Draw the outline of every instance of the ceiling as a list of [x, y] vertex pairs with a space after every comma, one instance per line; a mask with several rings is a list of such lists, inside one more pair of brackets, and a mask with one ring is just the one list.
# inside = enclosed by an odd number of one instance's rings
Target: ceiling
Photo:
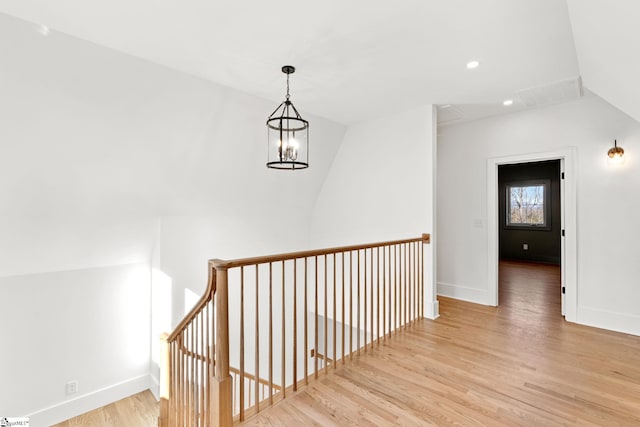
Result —
[[636, 120], [640, 122], [640, 86], [637, 81], [640, 74], [640, 32], [637, 27], [640, 20], [640, 2], [636, 0], [568, 0], [568, 3], [579, 65], [584, 85], [601, 97]]
[[[41, 26], [104, 46], [276, 102], [283, 98], [284, 80], [279, 68], [288, 63], [298, 68], [291, 81], [293, 100], [302, 112], [322, 116], [347, 125], [425, 103], [456, 107], [439, 122], [454, 123], [536, 107], [521, 98], [523, 92], [547, 89], [581, 77], [585, 87], [640, 121], [640, 86], [635, 81], [640, 72], [640, 34], [635, 27], [640, 18], [640, 3], [636, 0], [406, 0], [395, 2], [376, 0], [325, 0], [321, 2], [274, 0], [267, 2], [259, 0], [112, 0], [108, 2], [92, 0], [2, 0], [0, 11], [34, 23], [34, 31], [43, 31]], [[468, 70], [465, 64], [473, 59], [481, 62], [476, 70]], [[511, 108], [501, 105], [507, 98], [515, 101]]]
[[[275, 101], [282, 100], [284, 93], [284, 78], [279, 68], [285, 64], [295, 65], [298, 70], [292, 77], [292, 98], [301, 111], [325, 117], [344, 124], [350, 124], [425, 103], [495, 105], [523, 90], [578, 77], [580, 73], [567, 4], [560, 0], [406, 0], [395, 2], [375, 0], [327, 0], [320, 2], [247, 0], [112, 0], [108, 2], [90, 0], [2, 0], [0, 11], [34, 23], [34, 31], [40, 25], [178, 70]], [[481, 62], [476, 70], [467, 70], [466, 63], [474, 59]]]
[[524, 89], [516, 92], [510, 97], [508, 105], [498, 102], [494, 103], [472, 104], [441, 104], [438, 108], [438, 124], [442, 127], [498, 115], [513, 113], [528, 109], [539, 108], [561, 103], [576, 99], [590, 93], [583, 88], [581, 78], [574, 78], [556, 82], [554, 82], [531, 88]]

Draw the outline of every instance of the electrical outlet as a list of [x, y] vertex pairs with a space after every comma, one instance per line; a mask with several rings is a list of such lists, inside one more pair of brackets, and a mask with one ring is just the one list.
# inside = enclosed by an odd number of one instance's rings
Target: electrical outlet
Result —
[[530, 248], [529, 247], [528, 243], [523, 243], [523, 250], [526, 251]]
[[78, 392], [78, 381], [74, 380], [66, 383], [66, 395], [69, 395], [74, 394]]

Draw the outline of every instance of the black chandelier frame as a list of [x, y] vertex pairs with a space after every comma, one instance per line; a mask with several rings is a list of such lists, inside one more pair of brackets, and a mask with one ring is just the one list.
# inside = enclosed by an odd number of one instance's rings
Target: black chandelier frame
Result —
[[[309, 167], [308, 155], [309, 153], [308, 146], [309, 122], [302, 117], [290, 99], [289, 86], [289, 76], [295, 72], [295, 67], [288, 65], [282, 66], [282, 72], [287, 75], [287, 89], [286, 98], [273, 112], [268, 118], [266, 122], [268, 130], [268, 161], [265, 165], [270, 168], [289, 170], [304, 169]], [[298, 146], [292, 146], [294, 140]], [[301, 141], [296, 140], [296, 133], [298, 133], [298, 139]]]

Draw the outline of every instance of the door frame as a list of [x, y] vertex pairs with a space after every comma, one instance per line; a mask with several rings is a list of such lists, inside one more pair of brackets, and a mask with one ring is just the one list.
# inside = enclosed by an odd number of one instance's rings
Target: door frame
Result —
[[487, 163], [487, 221], [488, 243], [487, 251], [488, 263], [488, 298], [491, 305], [498, 306], [498, 302], [499, 231], [498, 198], [499, 191], [498, 184], [498, 166], [508, 164], [525, 163], [550, 160], [561, 160], [561, 171], [564, 175], [564, 184], [561, 180], [561, 201], [564, 235], [561, 239], [561, 269], [562, 285], [565, 289], [564, 299], [565, 319], [575, 323], [577, 315], [577, 242], [576, 203], [576, 178], [575, 167], [576, 147], [569, 147], [553, 151], [537, 153], [529, 153], [500, 157], [488, 158]]

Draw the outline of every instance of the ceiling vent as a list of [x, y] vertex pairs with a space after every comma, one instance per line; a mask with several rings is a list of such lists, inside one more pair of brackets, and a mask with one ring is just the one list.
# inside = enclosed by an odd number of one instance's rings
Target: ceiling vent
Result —
[[584, 92], [581, 78], [579, 77], [526, 89], [516, 92], [517, 99], [527, 108], [533, 108], [546, 106], [569, 101], [583, 96]]

